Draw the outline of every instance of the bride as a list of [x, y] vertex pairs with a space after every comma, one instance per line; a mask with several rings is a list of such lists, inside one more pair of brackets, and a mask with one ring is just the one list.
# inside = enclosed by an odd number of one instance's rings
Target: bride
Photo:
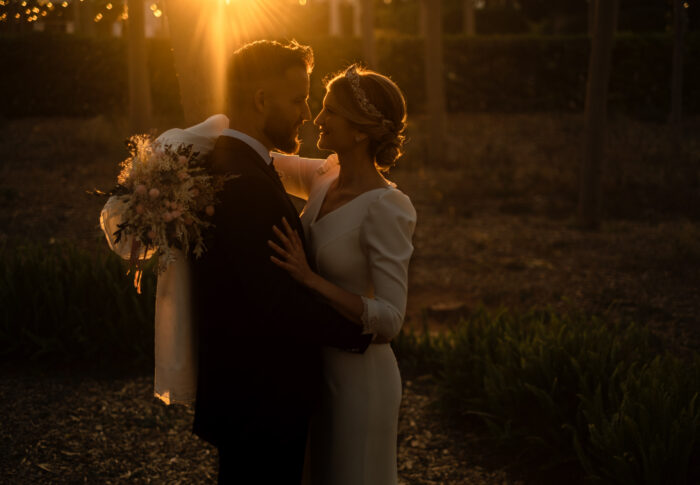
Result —
[[323, 349], [324, 386], [322, 403], [312, 425], [306, 483], [330, 485], [388, 485], [397, 483], [397, 428], [401, 391], [401, 381], [396, 359], [388, 342], [400, 332], [406, 305], [408, 264], [413, 250], [412, 239], [417, 215], [408, 197], [383, 176], [401, 154], [406, 122], [405, 100], [397, 85], [385, 76], [353, 65], [327, 82], [323, 108], [314, 122], [320, 129], [319, 148], [336, 152], [326, 160], [274, 154], [274, 163], [288, 193], [307, 200], [301, 219], [312, 262], [308, 264], [300, 238], [285, 221], [273, 229], [279, 243], [268, 241], [279, 257], [272, 256], [273, 262], [289, 272], [293, 277], [325, 298], [339, 311], [377, 336], [365, 354], [353, 354], [329, 347]]

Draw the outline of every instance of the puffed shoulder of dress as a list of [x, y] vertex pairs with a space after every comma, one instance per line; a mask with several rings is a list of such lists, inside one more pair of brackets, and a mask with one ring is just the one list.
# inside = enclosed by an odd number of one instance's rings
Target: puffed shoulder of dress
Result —
[[363, 233], [365, 241], [375, 235], [380, 236], [382, 241], [389, 244], [393, 242], [403, 246], [406, 241], [405, 237], [408, 236], [408, 242], [411, 247], [410, 241], [417, 219], [416, 211], [409, 197], [398, 189], [394, 188], [387, 188], [380, 196], [369, 205], [367, 215], [363, 222]]

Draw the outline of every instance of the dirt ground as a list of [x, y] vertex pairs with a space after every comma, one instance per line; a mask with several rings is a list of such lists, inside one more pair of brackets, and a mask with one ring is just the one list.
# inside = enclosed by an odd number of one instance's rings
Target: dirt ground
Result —
[[[191, 434], [193, 414], [191, 408], [178, 405], [167, 407], [152, 397], [153, 381], [151, 377], [100, 379], [66, 373], [34, 373], [23, 370], [18, 372], [4, 369], [0, 381], [0, 411], [6, 418], [0, 430], [0, 484], [23, 485], [82, 483], [101, 484], [216, 484], [217, 450]], [[476, 435], [455, 437], [452, 430], [438, 419], [431, 407], [430, 379], [405, 380], [399, 427], [399, 475], [401, 485], [465, 484], [476, 485], [501, 485], [522, 483], [508, 479], [505, 471], [489, 469], [479, 464], [485, 459], [478, 447], [479, 439]], [[261, 473], [261, 483], [266, 483]]]
[[[544, 306], [649, 324], [677, 351], [700, 348], [700, 224], [691, 212], [677, 214], [649, 209], [653, 201], [639, 208], [640, 217], [625, 217], [624, 199], [620, 199], [620, 216], [607, 217], [598, 231], [582, 231], [575, 226], [574, 184], [579, 118], [545, 115], [466, 115], [452, 119], [448, 149], [453, 161], [440, 166], [426, 163], [422, 156], [427, 141], [415, 132], [404, 164], [391, 176], [411, 198], [419, 213], [410, 272], [407, 326], [421, 327], [426, 318], [434, 330], [447, 327], [456, 317], [480, 306], [518, 310]], [[81, 375], [0, 369], [0, 410], [7, 418], [0, 427], [0, 483], [212, 483], [215, 471], [215, 452], [189, 434], [191, 412], [181, 407], [165, 408], [151, 397], [152, 378], [100, 380]], [[83, 247], [104, 250], [105, 242], [98, 226], [98, 213], [105, 200], [86, 194], [86, 190], [111, 188], [118, 172], [117, 163], [127, 155], [122, 142], [128, 132], [123, 121], [99, 117], [91, 120], [43, 119], [0, 121], [0, 242], [14, 243], [25, 240], [47, 243], [66, 240]], [[429, 377], [405, 378], [399, 441], [400, 476], [405, 484], [495, 484], [514, 483], [505, 471], [507, 462], [493, 468], [477, 435], [460, 435], [439, 420], [430, 406], [432, 395]], [[666, 144], [651, 140], [658, 127], [623, 121], [612, 126], [611, 174], [623, 181], [638, 163], [652, 181], [655, 164], [664, 162]], [[690, 153], [698, 155], [697, 145], [689, 145]]]

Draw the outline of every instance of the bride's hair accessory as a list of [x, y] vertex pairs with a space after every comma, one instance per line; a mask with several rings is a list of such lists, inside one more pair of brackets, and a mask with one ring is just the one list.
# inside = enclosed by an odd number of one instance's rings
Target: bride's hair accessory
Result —
[[369, 100], [365, 92], [360, 85], [360, 75], [357, 70], [357, 66], [354, 64], [345, 71], [344, 76], [349, 81], [353, 94], [354, 98], [364, 112], [374, 117], [381, 118], [381, 124], [389, 130], [393, 130], [395, 126], [394, 122], [384, 117], [384, 116]]

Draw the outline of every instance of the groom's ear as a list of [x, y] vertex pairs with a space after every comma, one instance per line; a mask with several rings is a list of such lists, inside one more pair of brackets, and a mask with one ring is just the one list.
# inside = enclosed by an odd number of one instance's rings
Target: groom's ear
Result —
[[266, 95], [265, 90], [259, 89], [255, 91], [253, 100], [256, 111], [261, 112], [259, 113], [264, 113], [265, 109], [266, 101]]

